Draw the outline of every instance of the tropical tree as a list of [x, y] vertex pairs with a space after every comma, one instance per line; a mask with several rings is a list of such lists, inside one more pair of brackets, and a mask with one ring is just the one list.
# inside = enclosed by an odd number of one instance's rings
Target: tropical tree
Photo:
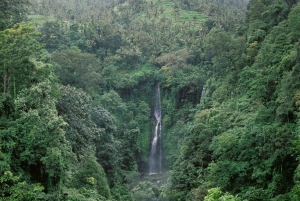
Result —
[[49, 80], [44, 81], [21, 91], [16, 101], [16, 110], [19, 114], [16, 120], [12, 122], [12, 126], [8, 128], [7, 132], [12, 138], [18, 146], [15, 147], [11, 156], [13, 161], [11, 165], [14, 170], [25, 171], [25, 177], [29, 177], [31, 182], [38, 182], [42, 184], [49, 193], [58, 198], [61, 196], [60, 193], [62, 186], [66, 181], [66, 173], [69, 167], [74, 161], [74, 156], [70, 148], [69, 143], [65, 137], [65, 132], [63, 129], [66, 125], [65, 121], [60, 117], [58, 115], [55, 104], [55, 99], [52, 97], [53, 89]]
[[18, 23], [14, 27], [0, 32], [0, 59], [1, 57], [0, 63], [1, 75], [3, 83], [2, 88], [3, 93], [10, 93], [14, 95], [23, 88], [29, 86], [33, 83], [37, 82], [37, 77], [35, 77], [39, 70], [37, 66], [33, 63], [39, 60], [41, 56], [41, 51], [42, 47], [35, 38], [38, 34], [35, 29], [32, 23]]
[[80, 88], [92, 94], [97, 94], [101, 88], [101, 84], [103, 84], [101, 73], [100, 75], [101, 68], [100, 64], [95, 55], [90, 54], [81, 52], [77, 47], [71, 47], [70, 49], [64, 50], [60, 52], [54, 53], [51, 60], [57, 64], [55, 70], [57, 74], [59, 79], [63, 85], [70, 85], [75, 87]]
[[11, 28], [15, 24], [20, 22], [24, 20], [26, 17], [27, 6], [29, 5], [30, 1], [28, 0], [4, 0], [1, 2], [0, 9], [0, 31], [2, 31], [6, 29], [7, 28]]

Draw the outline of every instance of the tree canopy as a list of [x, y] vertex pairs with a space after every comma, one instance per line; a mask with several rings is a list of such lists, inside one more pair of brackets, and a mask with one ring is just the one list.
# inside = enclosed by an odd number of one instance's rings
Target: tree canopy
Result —
[[[300, 2], [296, 0], [195, 0], [191, 1], [181, 0], [82, 0], [54, 1], [42, 0], [2, 0], [0, 8], [0, 200], [81, 200], [85, 201], [108, 200], [112, 201], [157, 200], [166, 201], [265, 200], [271, 201], [300, 200], [299, 132], [300, 70]], [[166, 172], [160, 175], [148, 175], [148, 160], [156, 122], [153, 113], [155, 106], [155, 89], [159, 84], [161, 91], [163, 159]]]

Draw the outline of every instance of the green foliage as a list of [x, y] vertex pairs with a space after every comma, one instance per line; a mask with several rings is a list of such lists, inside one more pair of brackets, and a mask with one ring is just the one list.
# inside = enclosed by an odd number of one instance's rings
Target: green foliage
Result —
[[300, 30], [299, 29], [299, 22], [300, 18], [299, 20], [300, 7], [300, 3], [297, 3], [292, 9], [290, 13], [289, 14], [289, 24], [291, 28], [291, 33], [290, 33], [293, 40], [297, 41], [297, 39], [298, 41], [300, 36], [299, 34]]
[[67, 141], [71, 142], [72, 150], [77, 156], [78, 160], [80, 160], [94, 150], [94, 146], [93, 141], [97, 138], [99, 138], [102, 132], [91, 119], [89, 112], [91, 107], [90, 102], [90, 97], [83, 91], [74, 87], [68, 86], [61, 86], [59, 90], [61, 95], [56, 104], [57, 109], [59, 114], [69, 125], [65, 128]]
[[42, 24], [42, 25], [39, 29], [41, 33], [41, 35], [39, 39], [38, 37], [39, 42], [45, 44], [45, 48], [50, 52], [55, 51], [60, 49], [60, 47], [66, 45], [68, 41], [68, 39], [66, 36], [62, 27], [59, 23], [55, 22], [47, 21], [46, 22]]
[[[221, 30], [210, 33], [210, 41], [207, 45], [206, 59], [210, 59], [211, 65], [216, 69], [212, 73], [212, 77], [207, 81], [205, 99], [212, 101], [209, 105], [201, 100], [200, 105], [194, 119], [193, 128], [190, 135], [186, 137], [180, 153], [172, 167], [173, 171], [172, 178], [173, 198], [181, 200], [190, 199], [198, 197], [203, 199], [204, 193], [198, 189], [218, 187], [233, 194], [239, 193], [241, 198], [252, 200], [288, 200], [288, 193], [292, 188], [294, 184], [289, 182], [293, 176], [297, 163], [292, 151], [293, 143], [295, 139], [295, 101], [293, 97], [297, 94], [298, 82], [295, 45], [289, 38], [289, 27], [285, 20], [270, 29], [265, 26], [268, 21], [263, 22], [255, 21], [262, 18], [254, 13], [249, 23], [249, 33], [252, 38], [248, 38], [249, 45], [247, 54], [251, 67], [240, 68], [247, 63], [243, 58], [244, 48], [239, 46], [241, 54], [238, 71], [230, 71], [228, 66], [235, 66], [230, 62], [231, 49], [224, 49], [230, 46], [220, 41], [230, 41], [229, 34]], [[253, 27], [260, 28], [264, 32], [250, 33]], [[291, 195], [297, 197], [297, 186]], [[222, 193], [215, 191], [221, 193], [213, 199], [222, 198]], [[285, 161], [289, 161], [289, 165], [285, 166]], [[229, 195], [227, 199], [235, 199]]]
[[120, 140], [120, 147], [123, 151], [123, 162], [127, 163], [126, 167], [132, 170], [136, 170], [137, 166], [134, 163], [135, 160], [143, 160], [145, 161], [148, 154], [149, 145], [150, 137], [151, 111], [149, 106], [147, 102], [140, 100], [137, 104], [132, 101], [127, 103], [123, 101], [119, 95], [116, 91], [112, 90], [102, 95], [100, 99], [101, 105], [113, 114], [116, 118], [116, 123], [119, 130], [115, 134], [116, 139]]
[[18, 23], [20, 24], [15, 24], [13, 28], [4, 30], [0, 32], [0, 59], [1, 57], [0, 63], [1, 75], [3, 84], [1, 88], [4, 93], [8, 93], [16, 95], [17, 92], [33, 83], [36, 83], [38, 79], [35, 75], [36, 72], [40, 70], [35, 64], [34, 66], [34, 61], [41, 56], [41, 50], [42, 46], [36, 41], [34, 37], [38, 35], [32, 23]]
[[[32, 23], [12, 24], [23, 17], [17, 13], [26, 2], [14, 0], [8, 8], [6, 0], [0, 9], [0, 44], [0, 76], [2, 80], [0, 100], [0, 193], [2, 200], [154, 200], [299, 200], [299, 99], [299, 3], [295, 0], [250, 0], [245, 14], [245, 1], [232, 0], [228, 1], [211, 0], [188, 1], [184, 0], [138, 1], [106, 1], [102, 0], [76, 1], [34, 1], [31, 9], [37, 13], [53, 17], [57, 21], [47, 22], [40, 29], [41, 35], [37, 34]], [[164, 149], [166, 164], [171, 170], [171, 177], [166, 184], [158, 186], [155, 179], [140, 178], [138, 170], [145, 171], [153, 125], [152, 114], [154, 87], [158, 82], [161, 87]], [[44, 43], [47, 50], [52, 53], [51, 60], [55, 69], [55, 75], [51, 65], [47, 65], [48, 57], [37, 40]]]
[[144, 101], [140, 101], [136, 107], [135, 106], [135, 111], [136, 121], [138, 122], [141, 134], [137, 137], [137, 143], [141, 149], [142, 153], [142, 159], [146, 161], [147, 155], [148, 157], [149, 143], [151, 139], [151, 135], [149, 135], [149, 131], [151, 126], [151, 120], [150, 116], [151, 114], [151, 110], [148, 104]]
[[138, 185], [138, 184], [140, 181], [140, 173], [138, 172], [132, 171], [134, 172], [132, 172], [126, 176], [126, 183], [129, 185], [130, 189], [131, 189], [137, 185]]
[[175, 124], [175, 125], [168, 129], [168, 132], [164, 132], [163, 138], [164, 140], [164, 146], [166, 157], [166, 165], [169, 166], [174, 163], [180, 151], [181, 146], [183, 143], [185, 138], [189, 133], [189, 129], [187, 125], [185, 125], [183, 121], [178, 120]]
[[103, 128], [107, 131], [109, 132], [113, 132], [117, 130], [115, 123], [116, 120], [115, 117], [110, 114], [107, 110], [100, 106], [99, 106], [92, 108], [91, 115], [92, 120], [101, 128]]
[[134, 196], [136, 200], [143, 200], [147, 201], [148, 200], [152, 200], [152, 199], [155, 195], [154, 188], [153, 190], [153, 185], [149, 182], [143, 182], [141, 183], [133, 189], [132, 190]]
[[37, 197], [41, 197], [42, 195], [41, 191], [45, 188], [39, 184], [28, 184], [24, 181], [22, 182], [20, 181], [20, 177], [14, 176], [12, 172], [8, 171], [4, 171], [0, 178], [0, 184], [1, 188], [0, 193], [0, 200], [11, 201], [27, 201], [36, 200]]
[[52, 60], [59, 65], [55, 70], [60, 80], [63, 85], [70, 85], [79, 88], [81, 88], [91, 94], [96, 94], [100, 89], [100, 85], [102, 81], [100, 70], [100, 65], [98, 61], [94, 55], [87, 53], [83, 53], [76, 47], [70, 47], [72, 48], [53, 54]]
[[92, 108], [90, 97], [83, 91], [74, 87], [66, 86], [62, 86], [60, 89], [61, 95], [56, 104], [58, 112], [69, 125], [65, 128], [66, 133], [66, 137], [69, 141], [72, 147], [72, 151], [76, 154], [78, 162], [85, 160], [86, 157], [95, 155], [100, 164], [101, 164], [106, 172], [112, 179], [119, 165], [121, 154], [118, 153], [119, 147], [119, 142], [115, 140], [113, 135], [116, 130], [115, 119], [107, 110], [99, 106]]
[[231, 70], [237, 71], [239, 70], [239, 66], [237, 66], [237, 62], [241, 57], [244, 51], [244, 46], [245, 40], [241, 37], [237, 37], [233, 38], [226, 32], [222, 30], [218, 29], [212, 29], [209, 34], [207, 39], [208, 39], [206, 47], [209, 57], [213, 57], [213, 62], [217, 69], [215, 69], [215, 73], [224, 74], [228, 72], [227, 67]]
[[117, 182], [116, 183], [115, 181], [114, 186], [111, 190], [113, 197], [113, 199], [123, 201], [123, 200], [126, 201], [134, 201], [134, 198], [127, 185], [121, 184]]
[[105, 199], [110, 199], [111, 195], [110, 196], [110, 191], [106, 177], [105, 173], [103, 169], [96, 160], [90, 157], [89, 157], [82, 162], [82, 166], [81, 167], [76, 173], [74, 176], [74, 181], [73, 179], [72, 184], [75, 188], [80, 189], [82, 189], [84, 193], [81, 193], [86, 196], [89, 196], [94, 195], [89, 193], [90, 190], [94, 190]]
[[[25, 169], [29, 172], [36, 172], [32, 179], [42, 183], [49, 192], [59, 191], [62, 183], [66, 177], [66, 171], [68, 170], [68, 166], [74, 159], [68, 143], [65, 138], [65, 133], [63, 128], [66, 124], [61, 117], [58, 116], [55, 106], [55, 101], [51, 96], [51, 87], [50, 82], [47, 80], [21, 92], [16, 101], [16, 108], [20, 115], [14, 124], [15, 128], [11, 127], [10, 129], [10, 133], [17, 136], [18, 145], [14, 152], [15, 159], [14, 168], [21, 168]], [[45, 177], [40, 177], [43, 175], [48, 175]]]
[[208, 194], [209, 195], [205, 196], [204, 201], [241, 201], [241, 199], [226, 192], [225, 194], [219, 189], [221, 188], [213, 188], [208, 190]]
[[93, 190], [86, 188], [79, 189], [71, 188], [64, 188], [63, 191], [64, 195], [63, 200], [74, 201], [106, 201], [106, 198], [98, 194], [99, 193], [95, 190]]
[[12, 27], [15, 24], [24, 20], [26, 17], [27, 6], [29, 5], [30, 1], [28, 0], [3, 0], [0, 6], [0, 31], [3, 31], [4, 29]]
[[248, 7], [248, 11], [249, 11], [248, 15], [249, 21], [262, 20], [262, 14], [266, 9], [266, 7], [262, 0], [253, 0], [249, 2]]

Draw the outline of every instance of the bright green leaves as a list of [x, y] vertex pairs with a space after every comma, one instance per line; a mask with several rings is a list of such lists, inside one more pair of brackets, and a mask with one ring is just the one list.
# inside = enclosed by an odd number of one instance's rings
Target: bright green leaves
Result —
[[[15, 122], [11, 122], [16, 128], [11, 127], [8, 131], [13, 136], [17, 137], [13, 139], [18, 146], [14, 147], [11, 166], [15, 169], [20, 170], [25, 170], [24, 175], [32, 181], [42, 183], [49, 195], [56, 199], [66, 196], [60, 192], [76, 193], [69, 189], [64, 187], [74, 187], [70, 184], [70, 180], [77, 179], [83, 175], [87, 176], [75, 182], [83, 186], [78, 187], [78, 197], [95, 198], [103, 199], [111, 197], [103, 168], [93, 158], [92, 162], [87, 161], [86, 157], [92, 157], [97, 154], [98, 159], [104, 163], [108, 169], [118, 165], [118, 159], [113, 153], [117, 152], [112, 136], [106, 136], [107, 139], [101, 138], [102, 130], [92, 120], [90, 114], [91, 109], [90, 98], [81, 90], [68, 86], [63, 86], [59, 89], [61, 93], [61, 97], [56, 101], [52, 96], [52, 90], [50, 81], [46, 80], [45, 81], [21, 91], [16, 101], [16, 110], [19, 115]], [[107, 132], [115, 130], [114, 119], [106, 110], [98, 108], [96, 117], [101, 115], [104, 117], [98, 120], [104, 123], [98, 123], [101, 127], [107, 128]], [[110, 160], [102, 158], [101, 153], [106, 152], [111, 154], [114, 159]], [[77, 162], [84, 162], [83, 170], [77, 170]], [[68, 174], [70, 170], [76, 172], [75, 176]], [[75, 153], [78, 156], [76, 161]], [[87, 188], [80, 188], [85, 185]], [[106, 150], [98, 150], [102, 148]]]
[[207, 36], [207, 39], [205, 43], [206, 55], [207, 59], [211, 59], [213, 67], [209, 70], [220, 77], [225, 77], [229, 73], [233, 71], [237, 72], [243, 67], [241, 62], [244, 60], [243, 58], [245, 46], [245, 41], [243, 37], [234, 37], [227, 32], [221, 29], [213, 28]]
[[73, 153], [75, 153], [77, 157], [77, 162], [85, 161], [87, 157], [96, 157], [99, 162], [106, 172], [110, 177], [110, 179], [114, 179], [113, 176], [120, 165], [120, 159], [121, 155], [119, 152], [119, 142], [113, 138], [116, 131], [115, 119], [107, 110], [100, 106], [95, 107], [93, 108], [91, 104], [91, 99], [83, 90], [67, 85], [69, 86], [61, 86], [59, 90], [61, 95], [56, 104], [57, 109], [59, 114], [68, 125], [64, 129], [66, 132], [66, 138], [70, 143]]
[[58, 178], [62, 175], [63, 171], [64, 164], [63, 163], [63, 158], [61, 150], [57, 147], [52, 147], [54, 148], [47, 148], [46, 154], [45, 157], [41, 158], [42, 163], [46, 166], [46, 174], [47, 172], [50, 177], [56, 177]]
[[101, 200], [105, 200], [110, 198], [110, 191], [106, 177], [105, 173], [102, 167], [97, 163], [95, 159], [91, 157], [88, 157], [88, 158], [84, 160], [82, 165], [80, 169], [78, 170], [74, 176], [74, 178], [71, 185], [76, 188], [79, 189], [86, 198], [93, 198], [93, 194], [96, 194], [94, 193], [89, 193], [89, 191], [96, 191], [98, 195]]
[[[298, 118], [296, 114], [299, 100], [299, 44], [292, 44], [299, 39], [298, 4], [292, 9], [291, 15], [283, 0], [250, 0], [247, 26], [234, 24], [241, 14], [234, 9], [230, 10], [215, 1], [208, 2], [203, 0], [195, 10], [203, 10], [203, 3], [210, 16], [208, 21], [200, 27], [192, 22], [179, 24], [165, 18], [146, 20], [137, 17], [134, 21], [126, 10], [128, 6], [120, 6], [118, 12], [103, 12], [103, 21], [95, 20], [98, 16], [79, 14], [73, 7], [61, 16], [73, 19], [91, 17], [91, 23], [72, 21], [73, 25], [62, 27], [55, 23], [48, 23], [42, 28], [43, 34], [41, 39], [53, 53], [52, 60], [56, 66], [56, 73], [62, 84], [57, 100], [53, 97], [56, 92], [51, 66], [41, 62], [41, 47], [35, 40], [36, 34], [32, 25], [23, 23], [1, 32], [0, 45], [0, 59], [1, 89], [4, 93], [0, 96], [1, 131], [0, 170], [3, 175], [0, 181], [8, 185], [6, 193], [15, 187], [16, 200], [23, 200], [23, 190], [40, 192], [42, 187], [28, 185], [32, 183], [41, 183], [45, 188], [45, 199], [92, 200], [111, 199], [105, 171], [113, 188], [114, 199], [131, 200], [128, 189], [120, 184], [128, 181], [136, 198], [151, 198], [162, 191], [143, 181], [139, 186], [124, 175], [137, 170], [137, 162], [146, 163], [151, 133], [151, 115], [152, 89], [155, 82], [160, 82], [162, 88], [163, 132], [167, 164], [172, 167], [172, 188], [165, 194], [176, 200], [203, 200], [207, 189], [211, 188], [205, 200], [241, 200], [228, 193], [223, 193], [225, 190], [251, 200], [276, 199], [285, 199], [293, 184], [292, 179], [298, 153], [293, 152]], [[248, 36], [242, 36], [244, 30], [240, 30], [237, 37], [234, 30], [237, 26], [248, 27]], [[140, 10], [140, 2], [129, 1], [136, 11]], [[292, 198], [300, 194], [299, 188], [295, 185]], [[223, 2], [229, 5], [240, 5], [237, 0]], [[75, 47], [65, 49], [72, 44], [91, 53], [84, 53]], [[206, 92], [204, 98], [200, 96], [205, 81]], [[104, 64], [95, 57], [91, 52], [96, 53]], [[298, 169], [294, 180], [299, 180]], [[15, 177], [15, 172], [20, 172], [22, 176]], [[74, 5], [69, 1], [61, 5]], [[40, 5], [46, 5], [44, 0]], [[184, 1], [187, 6], [191, 3]]]
[[113, 132], [117, 130], [115, 123], [116, 120], [115, 117], [110, 114], [107, 110], [100, 106], [96, 106], [98, 107], [92, 108], [91, 115], [92, 120], [100, 127], [105, 129], [105, 130], [109, 132]]
[[[64, 179], [68, 166], [74, 158], [64, 135], [65, 135], [63, 128], [66, 124], [62, 118], [58, 117], [53, 96], [54, 92], [53, 83], [48, 80], [53, 80], [53, 73], [50, 65], [41, 62], [42, 58], [42, 47], [35, 39], [38, 35], [32, 23], [20, 23], [11, 28], [0, 32], [0, 71], [2, 80], [1, 109], [1, 128], [1, 150], [5, 155], [1, 169], [2, 173], [10, 173], [11, 176], [5, 180], [11, 192], [5, 192], [6, 199], [21, 200], [31, 200], [36, 199], [38, 193], [44, 189], [49, 193], [59, 190]], [[15, 177], [10, 171], [19, 173], [20, 177]], [[33, 183], [41, 183], [44, 187], [37, 185]], [[14, 95], [14, 100], [10, 97]]]
[[52, 57], [54, 62], [58, 65], [56, 69], [56, 73], [57, 73], [60, 80], [63, 85], [70, 85], [79, 88], [81, 88], [86, 91], [93, 95], [98, 93], [100, 89], [103, 82], [100, 72], [101, 68], [99, 62], [94, 55], [87, 53], [83, 53], [76, 47], [70, 47], [72, 48], [53, 54]]
[[61, 86], [60, 88], [61, 98], [59, 98], [56, 104], [59, 115], [68, 123], [68, 126], [65, 128], [67, 141], [70, 141], [72, 148], [73, 152], [77, 155], [77, 159], [80, 161], [83, 156], [88, 155], [94, 151], [94, 140], [100, 137], [102, 133], [101, 129], [97, 127], [95, 123], [91, 120], [90, 113], [91, 106], [90, 97], [83, 91], [74, 87], [68, 86]]
[[281, 116], [282, 117], [289, 118], [293, 117], [295, 108], [295, 101], [294, 97], [297, 89], [299, 87], [299, 83], [296, 81], [300, 78], [296, 72], [287, 72], [283, 77], [281, 81], [277, 99], [278, 107], [276, 110], [277, 115]]
[[[230, 122], [231, 126], [235, 125], [233, 128], [214, 136], [209, 148], [212, 152], [212, 161], [207, 168], [208, 172], [207, 179], [208, 184], [212, 186], [217, 186], [228, 191], [236, 193], [242, 191], [245, 198], [248, 198], [246, 194], [250, 193], [252, 187], [265, 189], [269, 197], [279, 192], [283, 194], [292, 186], [289, 181], [292, 176], [292, 171], [295, 167], [296, 163], [292, 156], [290, 148], [294, 139], [293, 131], [295, 128], [295, 124], [290, 124], [280, 125], [273, 123], [273, 110], [261, 106], [256, 114], [252, 112], [247, 114], [240, 113], [240, 117], [235, 114], [228, 114], [227, 119], [239, 119], [244, 123], [236, 125]], [[267, 183], [271, 183], [273, 185], [266, 186]], [[229, 108], [223, 110], [225, 111], [229, 109]]]
[[113, 114], [115, 114], [116, 118], [120, 118], [125, 114], [126, 110], [126, 105], [122, 100], [120, 96], [116, 91], [112, 90], [102, 95], [100, 99], [101, 105]]
[[294, 41], [295, 41], [299, 40], [300, 36], [300, 7], [300, 3], [297, 3], [292, 9], [289, 15], [289, 24], [291, 28], [291, 36]]
[[[44, 184], [48, 191], [52, 191], [57, 190], [58, 185], [65, 179], [65, 173], [68, 168], [68, 166], [74, 159], [73, 155], [65, 138], [65, 133], [63, 129], [66, 125], [62, 118], [58, 117], [55, 105], [55, 101], [51, 96], [51, 87], [50, 82], [47, 80], [21, 92], [16, 101], [16, 107], [20, 117], [16, 120], [15, 125], [17, 129], [15, 132], [18, 137], [18, 145], [15, 150], [16, 164], [22, 164], [21, 168], [27, 169], [31, 172], [36, 172], [36, 175], [31, 178]], [[41, 180], [41, 175], [45, 174], [47, 175], [46, 184], [44, 179]]]
[[204, 201], [241, 201], [241, 199], [236, 196], [234, 196], [227, 192], [225, 193], [222, 192], [220, 188], [213, 188], [208, 190], [208, 194], [209, 195], [205, 196]]
[[[288, 15], [288, 6], [282, 1], [252, 0], [249, 5], [248, 21], [247, 50], [243, 41], [221, 29], [211, 29], [207, 36], [204, 52], [205, 63], [211, 77], [206, 82], [206, 93], [205, 98], [200, 100], [200, 106], [196, 109], [196, 113], [190, 134], [184, 140], [177, 158], [172, 167], [172, 184], [179, 200], [188, 199], [184, 196], [190, 191], [190, 196], [199, 197], [204, 196], [200, 189], [219, 187], [219, 190], [213, 189], [208, 196], [213, 200], [226, 200], [220, 189], [239, 195], [244, 199], [255, 200], [288, 200], [288, 194], [294, 184], [292, 180], [294, 172], [297, 166], [297, 154], [292, 150], [294, 146], [298, 146], [296, 134], [298, 129], [296, 124], [298, 120], [297, 111], [299, 96], [297, 91], [299, 87], [298, 44], [294, 43], [298, 27], [296, 21], [296, 4], [289, 16], [289, 21], [285, 20]], [[295, 199], [300, 194], [297, 185], [293, 191]], [[229, 194], [228, 200], [235, 200]], [[245, 59], [246, 51], [249, 64]], [[236, 67], [233, 61], [237, 58]], [[290, 31], [294, 28], [294, 36]], [[167, 119], [167, 123], [171, 120]]]
[[[45, 48], [50, 52], [57, 50], [62, 45], [66, 45], [66, 44], [68, 41], [68, 39], [63, 30], [61, 25], [57, 22], [45, 22], [41, 28], [40, 26], [41, 37], [39, 38], [39, 42], [45, 44]], [[77, 32], [78, 35], [78, 30], [76, 30]]]
[[185, 138], [189, 133], [189, 129], [187, 125], [182, 121], [178, 120], [173, 127], [169, 128], [167, 133], [166, 131], [163, 136], [165, 153], [166, 153], [166, 162], [168, 166], [171, 166], [176, 160], [176, 159], [180, 153], [181, 150], [182, 152], [181, 146], [183, 143]]
[[267, 67], [270, 65], [275, 65], [280, 62], [283, 54], [284, 54], [292, 47], [291, 42], [288, 36], [287, 35], [287, 28], [286, 23], [282, 22], [279, 26], [274, 27], [263, 43], [263, 45], [259, 54], [257, 57], [257, 63], [260, 63], [261, 66]]
[[[51, 95], [52, 91], [50, 81], [46, 80], [45, 81], [22, 90], [15, 101], [15, 118], [7, 119], [9, 127], [1, 129], [1, 151], [6, 152], [1, 159], [1, 173], [9, 173], [11, 170], [19, 172], [20, 176], [16, 177], [10, 172], [11, 177], [6, 179], [2, 185], [7, 185], [12, 194], [7, 191], [5, 195], [7, 199], [14, 198], [11, 200], [32, 200], [36, 198], [38, 193], [44, 189], [49, 193], [60, 190], [62, 181], [65, 181], [65, 173], [74, 159], [73, 155], [64, 136], [63, 128], [66, 124], [61, 118], [57, 116], [57, 112], [55, 106], [55, 101]], [[44, 187], [33, 184], [35, 183], [41, 183]]]
[[20, 182], [19, 179], [21, 179], [17, 176], [14, 176], [12, 172], [8, 171], [5, 171], [0, 177], [0, 184], [1, 188], [0, 189], [0, 200], [3, 201], [27, 201], [36, 200], [37, 198], [42, 196], [42, 193], [41, 193], [44, 189], [44, 187], [39, 184], [28, 184], [25, 182]]
[[262, 20], [262, 13], [265, 11], [266, 7], [262, 1], [263, 0], [253, 0], [248, 4], [248, 8], [249, 14], [248, 12], [248, 17], [250, 21], [258, 20]]
[[136, 68], [136, 65], [139, 59], [142, 55], [142, 54], [141, 50], [136, 46], [132, 45], [128, 47], [119, 47], [121, 48], [116, 51], [117, 55], [118, 54], [122, 57], [124, 61], [128, 62], [128, 64], [129, 66], [130, 64], [131, 68]]
[[152, 183], [148, 181], [143, 181], [145, 182], [138, 183], [140, 184], [136, 186], [131, 190], [134, 196], [135, 200], [149, 200], [155, 197], [157, 197], [159, 196], [155, 194], [160, 190], [156, 188], [158, 187], [152, 184]]
[[30, 1], [28, 0], [3, 0], [0, 6], [0, 31], [1, 31], [9, 27], [11, 27], [16, 23], [23, 21], [26, 17], [27, 6], [28, 6]]
[[180, 50], [170, 53], [164, 53], [156, 59], [156, 63], [160, 65], [161, 67], [162, 65], [161, 70], [166, 72], [167, 74], [172, 75], [174, 74], [177, 68], [181, 68], [185, 66], [186, 65], [186, 61], [190, 56], [191, 58], [191, 54], [188, 49], [180, 49]]
[[239, 150], [236, 146], [238, 143], [239, 139], [239, 135], [238, 134], [242, 131], [236, 130], [232, 130], [234, 131], [229, 130], [228, 132], [217, 136], [213, 138], [213, 140], [210, 146], [210, 150], [214, 150], [213, 155], [213, 157], [216, 157], [220, 159], [225, 158], [223, 159], [230, 158], [236, 158], [239, 154]]
[[12, 28], [0, 32], [0, 71], [2, 79], [3, 84], [1, 88], [4, 93], [9, 93], [16, 95], [17, 92], [23, 88], [30, 86], [31, 83], [36, 81], [37, 78], [33, 76], [35, 71], [37, 70], [36, 66], [31, 62], [39, 58], [41, 54], [41, 45], [33, 38], [38, 35], [35, 29], [31, 23], [21, 23], [16, 25]]

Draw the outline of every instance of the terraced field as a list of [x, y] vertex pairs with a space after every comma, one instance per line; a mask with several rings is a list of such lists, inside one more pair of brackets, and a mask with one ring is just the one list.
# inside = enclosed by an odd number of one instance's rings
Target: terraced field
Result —
[[[191, 21], [200, 23], [204, 22], [207, 17], [205, 14], [194, 11], [189, 11], [178, 8], [178, 21], [184, 22], [185, 21]], [[170, 0], [157, 0], [155, 1], [158, 6], [164, 8], [165, 10], [163, 13], [164, 16], [168, 18], [174, 18], [174, 3]]]

